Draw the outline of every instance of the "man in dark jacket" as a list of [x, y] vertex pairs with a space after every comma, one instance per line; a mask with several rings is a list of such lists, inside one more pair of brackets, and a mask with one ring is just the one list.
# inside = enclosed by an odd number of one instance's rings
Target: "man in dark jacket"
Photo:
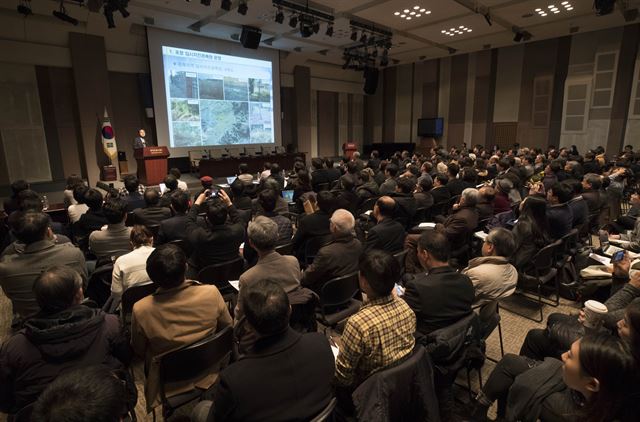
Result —
[[85, 195], [84, 200], [89, 209], [80, 218], [73, 228], [74, 234], [78, 243], [85, 250], [88, 246], [88, 239], [92, 231], [100, 230], [102, 226], [108, 224], [108, 222], [102, 211], [103, 201], [103, 195], [96, 189], [89, 189]]
[[395, 220], [401, 223], [407, 228], [411, 227], [417, 208], [416, 198], [413, 195], [416, 185], [416, 181], [414, 177], [408, 177], [404, 176], [397, 179], [396, 192], [391, 195], [394, 199], [397, 205], [395, 215]]
[[340, 178], [341, 189], [334, 190], [335, 198], [335, 203], [336, 207], [348, 210], [355, 216], [357, 213], [360, 202], [360, 197], [355, 192], [355, 185], [352, 177], [345, 175]]
[[448, 184], [448, 177], [444, 174], [437, 174], [433, 179], [433, 187], [430, 192], [433, 198], [434, 204], [439, 204], [446, 203], [450, 199], [451, 195], [446, 185]]
[[358, 260], [362, 252], [362, 245], [353, 235], [355, 220], [352, 214], [346, 210], [342, 209], [338, 209], [333, 214], [330, 221], [330, 229], [333, 240], [328, 244], [320, 249], [313, 262], [306, 270], [303, 274], [301, 284], [305, 287], [309, 288], [320, 294], [323, 286], [326, 282], [334, 278], [354, 273], [358, 271]]
[[329, 237], [330, 233], [330, 218], [331, 214], [335, 208], [333, 193], [326, 191], [317, 193], [317, 202], [318, 210], [312, 214], [307, 215], [299, 219], [298, 228], [292, 240], [294, 253], [300, 260], [304, 259], [305, 246], [310, 239], [317, 237]]
[[187, 240], [187, 232], [186, 227], [188, 218], [186, 214], [189, 208], [189, 194], [179, 189], [171, 194], [171, 209], [175, 216], [162, 221], [160, 225], [157, 237], [154, 241], [155, 245], [159, 245], [176, 240]]
[[472, 312], [471, 308], [475, 295], [474, 287], [469, 277], [457, 272], [448, 265], [450, 246], [446, 236], [441, 232], [430, 230], [422, 233], [418, 241], [418, 259], [427, 272], [419, 275], [414, 279], [407, 282], [403, 298], [416, 314], [417, 322], [417, 334], [426, 335], [436, 330], [451, 325]]
[[230, 420], [241, 421], [298, 420], [311, 420], [327, 406], [333, 395], [331, 383], [334, 369], [334, 360], [327, 338], [321, 333], [299, 334], [289, 327], [290, 306], [287, 295], [278, 284], [265, 278], [243, 288], [240, 294], [239, 305], [252, 329], [258, 333], [260, 338], [241, 359], [227, 367], [220, 373], [218, 381], [213, 388], [213, 402], [205, 401], [197, 406], [192, 415], [192, 420], [197, 422]]
[[458, 203], [454, 205], [452, 213], [443, 223], [436, 226], [437, 230], [442, 230], [446, 235], [453, 252], [460, 248], [469, 241], [470, 237], [477, 227], [478, 223], [478, 213], [476, 206], [479, 196], [477, 189], [473, 188], [468, 188], [463, 191]]
[[145, 203], [143, 195], [139, 191], [139, 186], [140, 186], [138, 178], [134, 175], [127, 175], [124, 179], [125, 192], [120, 191], [120, 195], [127, 203], [127, 211], [130, 212], [135, 209], [144, 207]]
[[583, 188], [582, 196], [587, 203], [590, 215], [598, 214], [603, 206], [603, 195], [600, 190], [602, 185], [602, 178], [598, 174], [588, 173], [583, 176], [582, 184]]
[[[196, 278], [199, 270], [209, 265], [217, 264], [233, 260], [239, 256], [239, 248], [244, 239], [244, 227], [237, 211], [225, 191], [221, 189], [218, 193], [218, 198], [211, 198], [204, 207], [200, 206], [206, 200], [206, 192], [201, 194], [197, 199], [188, 214], [187, 226], [187, 238], [194, 251], [189, 260], [187, 278], [192, 279]], [[207, 227], [203, 228], [198, 223], [198, 215], [202, 207], [206, 213]], [[227, 216], [230, 220], [227, 225]]]
[[548, 200], [547, 215], [550, 229], [550, 233], [556, 240], [569, 233], [573, 226], [573, 214], [571, 209], [567, 203], [572, 198], [572, 190], [568, 185], [558, 182], [551, 187], [547, 193], [547, 202]]
[[145, 207], [134, 210], [135, 222], [146, 226], [158, 226], [162, 221], [171, 217], [171, 212], [170, 208], [164, 207], [159, 205], [160, 199], [160, 194], [158, 190], [154, 188], [147, 188], [144, 193]]
[[391, 254], [397, 253], [402, 251], [404, 246], [404, 240], [406, 236], [405, 227], [393, 218], [396, 207], [396, 203], [392, 197], [384, 196], [377, 200], [372, 213], [378, 223], [368, 231], [364, 247], [365, 252], [374, 249], [383, 250]]
[[129, 362], [129, 351], [127, 343], [120, 335], [120, 326], [117, 316], [104, 314], [101, 310], [90, 308], [82, 304], [83, 300], [82, 277], [71, 267], [51, 267], [40, 275], [34, 285], [34, 290], [41, 312], [26, 322], [23, 328], [2, 345], [0, 352], [0, 411], [13, 413], [35, 401], [40, 393], [60, 374], [73, 368], [91, 365], [103, 364], [116, 369]]

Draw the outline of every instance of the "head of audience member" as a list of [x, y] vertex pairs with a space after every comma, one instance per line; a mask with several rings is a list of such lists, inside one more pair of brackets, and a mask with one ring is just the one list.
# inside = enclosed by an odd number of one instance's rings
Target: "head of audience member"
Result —
[[238, 175], [247, 174], [249, 173], [249, 168], [247, 164], [245, 163], [240, 163], [238, 167]]
[[89, 189], [86, 185], [82, 184], [83, 185], [78, 185], [74, 187], [73, 192], [73, 196], [75, 200], [78, 204], [85, 204], [85, 197], [86, 193]]
[[261, 191], [258, 197], [258, 203], [266, 213], [273, 213], [276, 207], [278, 194], [272, 189], [266, 189]]
[[623, 319], [619, 320], [617, 324], [617, 330], [619, 337], [627, 341], [630, 345], [633, 354], [637, 362], [640, 363], [640, 301], [632, 301], [625, 309], [625, 311]]
[[257, 251], [260, 256], [265, 255], [273, 251], [277, 243], [279, 235], [278, 230], [278, 226], [276, 222], [269, 218], [264, 216], [258, 216], [248, 225], [247, 234], [250, 245]]
[[204, 203], [205, 209], [205, 218], [208, 223], [212, 226], [220, 226], [225, 224], [227, 220], [228, 214], [228, 209], [225, 203], [219, 198], [215, 197], [216, 198], [211, 198]]
[[115, 197], [117, 198], [111, 198], [106, 201], [103, 206], [103, 214], [109, 224], [117, 224], [122, 223], [126, 220], [127, 214], [127, 203], [125, 200]]
[[169, 175], [170, 175], [174, 176], [176, 180], [179, 180], [181, 177], [181, 173], [179, 169], [174, 167], [169, 170]]
[[230, 185], [230, 189], [232, 196], [234, 200], [239, 198], [245, 196], [246, 188], [246, 186], [244, 182], [243, 182], [238, 178], [236, 178]]
[[319, 210], [327, 214], [331, 214], [335, 208], [335, 200], [334, 196], [331, 192], [327, 191], [320, 191], [316, 196], [316, 202]]
[[184, 282], [187, 263], [187, 259], [185, 254], [181, 248], [172, 244], [164, 244], [155, 249], [149, 256], [146, 263], [146, 270], [149, 277], [153, 282], [161, 288], [168, 289], [178, 286]]
[[175, 215], [183, 215], [188, 211], [189, 207], [189, 197], [187, 193], [179, 190], [172, 193], [170, 199], [171, 201], [170, 206], [173, 211]]
[[456, 179], [460, 169], [457, 163], [450, 163], [447, 167], [447, 173], [450, 179]]
[[581, 195], [583, 191], [583, 187], [581, 181], [579, 180], [573, 179], [569, 179], [562, 182], [562, 183], [567, 185], [571, 189], [572, 197], [577, 197]]
[[630, 202], [631, 206], [636, 208], [640, 208], [640, 188], [639, 188], [635, 190], [634, 190], [631, 195], [630, 198]]
[[461, 196], [458, 204], [462, 207], [475, 207], [479, 201], [479, 191], [474, 188], [467, 188], [462, 191]]
[[125, 384], [107, 367], [103, 365], [95, 365], [73, 369], [59, 375], [40, 395], [34, 405], [31, 417], [32, 421], [50, 422], [69, 421], [116, 422], [126, 420], [127, 408], [127, 393]]
[[355, 220], [352, 214], [348, 211], [344, 209], [337, 209], [332, 215], [330, 219], [330, 231], [334, 238], [352, 237], [353, 233], [355, 225]]
[[71, 175], [66, 178], [66, 185], [65, 189], [69, 190], [73, 190], [76, 186], [81, 184], [84, 185], [84, 181], [81, 176], [74, 174]]
[[510, 161], [506, 158], [501, 158], [503, 159], [498, 160], [497, 164], [497, 168], [499, 172], [503, 172], [507, 170], [511, 167]]
[[311, 164], [314, 170], [318, 170], [323, 169], [324, 163], [323, 159], [318, 157], [312, 159]]
[[376, 202], [372, 213], [378, 222], [380, 222], [388, 218], [393, 218], [395, 212], [396, 206], [396, 202], [392, 197], [386, 196], [381, 196]]
[[280, 175], [281, 171], [282, 171], [280, 165], [277, 163], [272, 163], [271, 165], [270, 172], [271, 176], [275, 176]]
[[280, 184], [276, 179], [272, 178], [267, 178], [263, 183], [263, 189], [266, 190], [273, 190], [278, 194], [276, 195], [280, 195], [281, 190], [281, 186]]
[[551, 187], [547, 193], [547, 201], [551, 204], [564, 204], [572, 199], [573, 193], [571, 187], [566, 184], [557, 182]]
[[84, 300], [83, 289], [83, 281], [81, 275], [73, 269], [67, 266], [54, 266], [41, 273], [36, 280], [33, 286], [34, 295], [42, 313], [47, 314], [53, 314], [64, 311], [72, 306], [80, 304]]
[[19, 193], [26, 190], [30, 189], [30, 184], [24, 180], [20, 179], [22, 180], [17, 180], [10, 184], [11, 192], [11, 197], [13, 198], [17, 198]]
[[387, 164], [384, 171], [385, 171], [385, 176], [388, 178], [394, 178], [396, 177], [399, 170], [397, 165], [393, 163], [388, 163], [390, 164]]
[[346, 191], [353, 191], [355, 187], [355, 184], [353, 178], [345, 174], [345, 175], [341, 176], [340, 179], [340, 184], [343, 190]]
[[174, 191], [178, 188], [178, 180], [174, 175], [170, 174], [169, 173], [166, 177], [165, 175], [164, 183], [166, 187], [169, 192]]
[[433, 181], [434, 182], [433, 184], [434, 188], [444, 186], [446, 186], [449, 180], [447, 175], [443, 173], [437, 173]]
[[42, 197], [36, 192], [32, 190], [29, 189], [21, 191], [18, 195], [19, 210], [23, 211], [43, 211], [43, 206]]
[[146, 207], [154, 207], [159, 205], [160, 199], [161, 196], [159, 191], [155, 188], [147, 188], [144, 193], [144, 202], [145, 200]]
[[513, 234], [511, 231], [504, 228], [496, 228], [491, 230], [485, 239], [481, 251], [483, 256], [496, 256], [508, 258], [510, 257], [515, 249], [515, 239]]
[[487, 185], [482, 187], [479, 190], [479, 202], [484, 203], [488, 203], [492, 204], [495, 198], [496, 191], [495, 190], [492, 186]]
[[124, 184], [125, 188], [129, 194], [131, 194], [137, 192], [139, 184], [139, 182], [138, 178], [134, 175], [131, 174], [124, 177]]
[[523, 221], [526, 220], [531, 223], [532, 227], [547, 235], [549, 232], [549, 226], [546, 213], [547, 207], [547, 201], [543, 198], [538, 196], [530, 195], [525, 198], [520, 204], [519, 209], [519, 221]]
[[363, 184], [366, 184], [370, 182], [373, 176], [373, 170], [370, 168], [364, 168], [359, 174], [359, 176]]
[[302, 169], [297, 172], [298, 183], [298, 187], [306, 191], [310, 191], [312, 190], [311, 185], [311, 178], [308, 171], [306, 169]]
[[360, 153], [357, 151], [355, 151], [352, 155], [352, 160], [356, 160], [360, 159]]
[[418, 241], [417, 250], [417, 255], [422, 267], [429, 271], [434, 268], [442, 267], [448, 265], [448, 261], [450, 254], [450, 245], [445, 233], [434, 230], [429, 230], [422, 233]]
[[86, 192], [85, 197], [85, 203], [92, 212], [97, 212], [101, 210], [103, 205], [103, 201], [104, 201], [102, 193], [98, 189], [91, 188]]
[[379, 151], [377, 150], [372, 150], [370, 154], [370, 158], [375, 159], [379, 158]]
[[621, 420], [635, 420], [632, 411], [639, 406], [631, 401], [637, 401], [638, 387], [637, 365], [625, 341], [605, 333], [586, 335], [572, 344], [570, 350], [562, 354], [563, 367], [562, 376], [564, 383], [571, 389], [579, 392], [587, 399], [582, 411], [582, 416], [588, 416], [588, 420], [600, 421]]
[[134, 250], [142, 246], [153, 246], [153, 235], [151, 231], [143, 225], [133, 225], [130, 235], [130, 242]]
[[584, 191], [595, 191], [599, 190], [602, 186], [602, 178], [600, 175], [593, 173], [589, 173], [583, 176], [582, 183]]
[[414, 190], [416, 186], [416, 179], [413, 177], [402, 177], [397, 180], [396, 192], [401, 193], [407, 195], [411, 194]]
[[390, 295], [395, 285], [399, 280], [400, 274], [400, 265], [396, 258], [387, 252], [380, 250], [371, 250], [362, 254], [359, 260], [359, 284], [362, 291], [372, 300]]
[[306, 166], [305, 166], [304, 162], [300, 161], [296, 161], [294, 162], [293, 171], [293, 175], [297, 177], [299, 172], [303, 170], [306, 170]]
[[514, 186], [512, 181], [506, 178], [501, 178], [496, 180], [495, 187], [497, 191], [497, 192], [501, 193], [505, 195], [509, 195], [509, 194], [514, 187]]
[[239, 306], [243, 312], [249, 325], [256, 331], [260, 338], [269, 337], [280, 334], [288, 330], [291, 311], [289, 299], [285, 291], [279, 284], [272, 280], [265, 278], [243, 287], [239, 294]]
[[209, 176], [204, 176], [200, 178], [200, 179], [202, 187], [206, 190], [211, 188], [213, 184], [213, 179]]
[[552, 176], [552, 175], [556, 175], [563, 167], [562, 163], [558, 160], [552, 160], [545, 168], [544, 173], [545, 171], [545, 175]]
[[433, 187], [433, 180], [431, 176], [427, 173], [419, 177], [417, 181], [417, 186], [418, 190], [422, 192], [426, 192], [430, 191]]
[[334, 161], [332, 158], [327, 157], [324, 161], [327, 169], [333, 169], [334, 167]]
[[11, 215], [9, 221], [14, 236], [21, 242], [27, 245], [40, 241], [48, 239], [53, 237], [53, 233], [50, 227], [51, 225], [51, 218], [45, 213], [37, 211], [21, 211]]
[[353, 175], [357, 174], [358, 170], [358, 164], [354, 161], [349, 161], [346, 165], [346, 173]]

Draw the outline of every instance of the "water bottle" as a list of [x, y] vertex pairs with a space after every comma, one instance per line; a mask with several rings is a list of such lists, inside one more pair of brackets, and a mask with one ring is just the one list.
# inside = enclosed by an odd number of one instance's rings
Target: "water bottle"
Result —
[[44, 211], [48, 210], [49, 206], [49, 202], [47, 196], [45, 195], [43, 195], [42, 200], [43, 209]]

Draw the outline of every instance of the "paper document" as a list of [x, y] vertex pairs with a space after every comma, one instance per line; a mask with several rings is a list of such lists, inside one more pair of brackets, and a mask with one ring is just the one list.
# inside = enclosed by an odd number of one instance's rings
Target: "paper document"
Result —
[[611, 261], [610, 258], [605, 257], [594, 253], [590, 253], [589, 255], [589, 259], [590, 258], [601, 263], [605, 265], [610, 265]]
[[334, 359], [337, 359], [339, 352], [339, 348], [337, 346], [331, 345], [330, 346], [334, 356]]
[[420, 223], [418, 227], [421, 228], [435, 228], [436, 224], [437, 223], [429, 222], [423, 222], [425, 223]]
[[230, 280], [229, 283], [232, 287], [239, 291], [239, 280]]
[[480, 239], [484, 241], [488, 235], [488, 233], [486, 233], [483, 231], [477, 231], [479, 232], [475, 232], [474, 235], [475, 237]]

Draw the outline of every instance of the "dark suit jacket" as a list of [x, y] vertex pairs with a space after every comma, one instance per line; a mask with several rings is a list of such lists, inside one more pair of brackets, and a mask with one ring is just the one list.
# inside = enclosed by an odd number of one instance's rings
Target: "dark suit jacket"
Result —
[[393, 254], [402, 251], [404, 247], [404, 241], [406, 236], [405, 227], [400, 223], [390, 218], [385, 218], [384, 220], [377, 224], [368, 231], [366, 241], [363, 249], [368, 252], [373, 249], [383, 250]]
[[328, 183], [330, 184], [332, 180], [330, 177], [328, 170], [323, 168], [324, 169], [319, 169], [314, 171], [311, 175], [312, 179], [312, 185], [313, 189], [317, 192], [318, 190], [318, 186], [319, 184]]
[[176, 240], [187, 240], [187, 222], [188, 218], [186, 214], [182, 214], [163, 220], [160, 224], [159, 231], [156, 239], [155, 240], [156, 245], [161, 245]]
[[322, 288], [326, 282], [334, 278], [347, 275], [358, 271], [358, 261], [363, 249], [361, 243], [357, 239], [352, 236], [335, 238], [332, 242], [320, 249], [313, 262], [306, 270], [303, 274], [301, 284], [305, 287], [309, 288], [320, 294]]
[[298, 228], [292, 240], [294, 253], [297, 257], [302, 258], [304, 254], [304, 250], [306, 242], [313, 237], [326, 236], [330, 236], [330, 231], [329, 227], [330, 223], [330, 216], [329, 214], [319, 210], [312, 214], [305, 216], [299, 220]]
[[361, 199], [355, 192], [351, 191], [344, 190], [336, 191], [335, 201], [337, 208], [345, 209], [350, 212], [356, 217], [358, 209]]
[[460, 207], [459, 209], [454, 211], [443, 223], [446, 234], [451, 246], [452, 251], [458, 249], [464, 245], [475, 230], [478, 224], [478, 210], [474, 207]]
[[171, 211], [169, 208], [158, 206], [154, 206], [152, 207], [140, 208], [133, 210], [134, 214], [136, 223], [147, 226], [152, 226], [159, 225], [162, 221], [171, 217]]
[[394, 193], [396, 194], [391, 195], [394, 199], [396, 203], [396, 211], [394, 219], [399, 222], [405, 226], [405, 228], [409, 228], [412, 226], [413, 218], [416, 214], [417, 206], [416, 200], [412, 194]]
[[600, 191], [596, 190], [585, 190], [581, 195], [587, 203], [589, 214], [595, 214], [599, 213], [601, 209], [603, 204], [603, 200]]
[[445, 202], [449, 200], [451, 196], [450, 192], [446, 186], [442, 186], [442, 187], [433, 188], [430, 192], [435, 204]]
[[462, 191], [466, 188], [466, 184], [460, 179], [453, 179], [448, 182], [446, 186], [452, 196], [454, 196], [461, 195]]
[[568, 204], [560, 204], [548, 206], [546, 211], [550, 229], [550, 233], [553, 238], [558, 239], [567, 234], [572, 229], [573, 223], [573, 214], [571, 209]]
[[192, 278], [197, 276], [198, 271], [208, 265], [218, 264], [235, 259], [239, 256], [239, 248], [244, 239], [245, 231], [241, 220], [235, 207], [232, 204], [228, 209], [228, 223], [214, 226], [209, 225], [205, 229], [198, 224], [199, 205], [194, 205], [187, 215], [187, 238], [194, 251], [189, 259], [189, 267], [187, 277]]
[[403, 298], [416, 314], [418, 332], [424, 335], [441, 328], [447, 327], [470, 313], [475, 294], [473, 285], [468, 276], [459, 273], [450, 267], [446, 266], [432, 269], [428, 274], [420, 274], [415, 278], [407, 282]]
[[428, 209], [433, 206], [434, 202], [434, 199], [430, 192], [417, 192], [413, 194], [413, 195], [416, 201], [416, 204], [417, 208], [424, 208]]
[[91, 232], [102, 229], [100, 228], [108, 223], [101, 209], [100, 211], [95, 212], [90, 209], [85, 213], [84, 213], [74, 225], [74, 235], [84, 251], [88, 246], [88, 238]]
[[478, 203], [477, 203], [476, 207], [478, 210], [478, 216], [479, 220], [484, 220], [493, 217], [494, 213], [494, 206], [493, 201], [489, 202], [482, 201]]
[[133, 192], [126, 195], [122, 197], [127, 203], [127, 212], [130, 212], [138, 208], [143, 208], [146, 204], [143, 195], [137, 192]]
[[322, 333], [299, 334], [289, 327], [285, 333], [258, 340], [252, 349], [245, 355], [222, 371], [213, 391], [214, 404], [208, 416], [207, 422], [220, 421], [309, 421], [327, 406], [333, 395], [331, 384], [335, 370], [334, 359], [328, 342]]
[[579, 196], [574, 198], [568, 202], [569, 207], [571, 208], [573, 217], [572, 228], [580, 227], [587, 222], [589, 213], [588, 205], [584, 199]]

